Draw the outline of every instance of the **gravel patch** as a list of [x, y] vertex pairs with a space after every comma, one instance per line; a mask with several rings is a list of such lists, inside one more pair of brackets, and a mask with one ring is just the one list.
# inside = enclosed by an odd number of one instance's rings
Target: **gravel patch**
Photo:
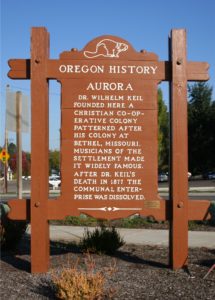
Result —
[[[113, 299], [126, 300], [133, 299], [181, 299], [185, 300], [198, 299], [204, 300], [215, 299], [215, 271], [212, 271], [204, 280], [203, 278], [211, 267], [215, 262], [215, 250], [204, 248], [193, 248], [189, 250], [189, 264], [188, 268], [175, 271], [171, 270], [168, 266], [168, 248], [163, 246], [125, 245], [119, 249], [116, 255], [111, 257], [106, 255], [92, 255], [96, 263], [96, 268], [100, 270], [116, 262], [116, 271], [108, 280], [107, 285], [116, 288], [116, 293]], [[73, 261], [79, 258], [81, 263], [84, 259], [84, 255], [73, 245], [69, 246], [62, 242], [51, 242], [50, 269], [47, 274], [33, 274], [29, 273], [30, 267], [29, 241], [26, 237], [20, 244], [17, 250], [13, 252], [2, 252], [1, 261], [0, 299], [4, 300], [23, 299], [56, 299], [51, 281], [51, 270], [61, 270], [62, 266], [68, 266], [68, 261]]]

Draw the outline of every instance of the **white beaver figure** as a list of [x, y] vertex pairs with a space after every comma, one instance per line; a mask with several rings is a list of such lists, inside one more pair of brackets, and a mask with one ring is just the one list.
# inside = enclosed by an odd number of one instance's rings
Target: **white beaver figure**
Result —
[[124, 43], [117, 42], [113, 40], [109, 39], [104, 39], [97, 43], [95, 52], [85, 51], [84, 52], [85, 57], [89, 58], [93, 58], [101, 56], [106, 57], [119, 57], [119, 53], [127, 50], [128, 49], [128, 45]]

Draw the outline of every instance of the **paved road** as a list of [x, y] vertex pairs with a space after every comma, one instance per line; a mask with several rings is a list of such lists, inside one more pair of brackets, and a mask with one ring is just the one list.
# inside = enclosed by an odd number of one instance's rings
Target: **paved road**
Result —
[[[202, 200], [202, 199], [206, 200], [215, 201], [215, 180], [196, 180], [194, 181], [189, 181], [189, 195], [190, 199]], [[8, 182], [8, 194], [6, 195], [2, 194], [3, 190], [2, 189], [2, 181], [0, 184], [0, 201], [6, 201], [13, 198], [16, 198], [16, 181], [14, 180], [10, 182]], [[169, 195], [168, 194], [168, 184], [169, 183], [165, 182], [163, 183], [159, 183], [159, 192], [162, 197], [166, 199], [168, 199]], [[30, 196], [30, 180], [23, 180], [23, 198], [29, 198]], [[51, 186], [50, 188], [50, 198], [54, 198], [59, 196], [59, 191], [51, 190]]]
[[[206, 187], [204, 186], [210, 187], [214, 187], [215, 189], [215, 180], [191, 180], [187, 183], [189, 183], [189, 187]], [[8, 182], [8, 191], [10, 192], [14, 192], [16, 189], [16, 180], [13, 180]], [[31, 181], [29, 180], [23, 180], [23, 190], [30, 190], [30, 185]], [[164, 188], [168, 187], [168, 182], [161, 182], [163, 183], [159, 183], [159, 187], [162, 188]], [[2, 186], [3, 182], [2, 183], [1, 181], [0, 186]]]
[[[206, 187], [214, 188], [215, 191], [215, 180], [192, 180], [190, 181], [189, 182], [189, 188], [192, 188], [199, 187], [197, 188]], [[9, 193], [14, 192], [16, 192], [16, 181], [14, 180], [8, 182], [8, 191]], [[30, 189], [30, 185], [31, 181], [29, 180], [23, 180], [23, 190], [25, 191], [29, 191]], [[159, 187], [160, 189], [164, 189], [168, 187], [168, 183], [166, 182], [162, 182], [164, 183], [159, 183]], [[0, 182], [0, 193], [2, 192], [3, 186], [2, 187], [3, 182]]]

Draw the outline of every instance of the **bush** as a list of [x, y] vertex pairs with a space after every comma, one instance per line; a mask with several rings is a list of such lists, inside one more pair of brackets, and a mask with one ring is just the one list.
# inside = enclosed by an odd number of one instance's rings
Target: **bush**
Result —
[[97, 271], [95, 269], [95, 263], [91, 256], [88, 254], [85, 260], [85, 270], [78, 268], [78, 260], [69, 268], [63, 268], [62, 272], [58, 275], [57, 272], [52, 272], [51, 276], [53, 282], [56, 289], [56, 295], [59, 299], [72, 300], [80, 300], [84, 299], [88, 300], [103, 299], [111, 299], [115, 292], [115, 289], [111, 288], [107, 290], [106, 288], [105, 290], [106, 276], [111, 276], [116, 270], [115, 264], [113, 267], [106, 268], [102, 271], [103, 270]]
[[0, 225], [0, 237], [1, 249], [4, 250], [13, 250], [17, 245], [20, 241], [27, 228], [27, 224], [26, 221], [18, 221], [10, 220], [7, 216], [7, 215], [9, 211], [9, 206], [6, 204], [2, 204], [1, 202], [0, 207], [0, 214], [1, 218]]
[[91, 217], [85, 216], [78, 216], [80, 217], [74, 216], [68, 216], [63, 220], [63, 224], [65, 225], [82, 226], [90, 226], [94, 225], [94, 227], [97, 222], [97, 219]]
[[110, 228], [108, 228], [103, 225], [100, 225], [102, 226], [95, 228], [96, 229], [92, 232], [91, 233], [88, 229], [85, 231], [83, 239], [80, 241], [80, 245], [79, 246], [85, 251], [93, 253], [95, 253], [114, 254], [117, 249], [121, 247], [124, 243], [123, 239], [121, 238], [119, 234], [114, 227]]
[[209, 211], [211, 215], [211, 219], [208, 221], [209, 225], [214, 226], [215, 226], [215, 202], [213, 201], [210, 206]]
[[125, 218], [121, 220], [121, 227], [126, 228], [142, 228], [143, 226], [147, 226], [149, 222], [147, 219], [140, 216], [132, 216], [134, 217]]

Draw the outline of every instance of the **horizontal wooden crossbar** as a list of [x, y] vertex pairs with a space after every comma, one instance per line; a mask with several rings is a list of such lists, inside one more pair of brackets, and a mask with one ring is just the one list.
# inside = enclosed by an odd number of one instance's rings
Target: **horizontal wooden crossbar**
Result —
[[[7, 75], [12, 79], [30, 79], [30, 59], [11, 59], [8, 63], [11, 69]], [[209, 78], [208, 72], [209, 64], [205, 62], [187, 62], [187, 81], [207, 81]], [[158, 67], [157, 75], [152, 78], [162, 81], [171, 81], [171, 68], [172, 64], [168, 61], [159, 61], [155, 63]], [[70, 64], [74, 63], [74, 61], [68, 60], [64, 61], [58, 60], [48, 60], [47, 65], [47, 73], [46, 75], [48, 79], [56, 79], [59, 77], [59, 73], [58, 69], [59, 65], [63, 63]], [[63, 75], [71, 77], [71, 74]], [[79, 74], [80, 75], [75, 74], [75, 76], [84, 76]], [[134, 77], [133, 73], [131, 77]], [[113, 74], [110, 75], [113, 77]], [[123, 62], [120, 63], [123, 64]], [[128, 62], [125, 63], [128, 64]]]
[[[170, 220], [170, 208], [171, 202], [167, 200], [156, 200], [160, 202], [160, 208], [144, 208], [144, 207], [140, 210], [136, 209], [130, 210], [115, 210], [114, 207], [121, 208], [128, 208], [133, 206], [129, 205], [129, 201], [118, 202], [108, 200], [108, 202], [104, 201], [97, 201], [94, 206], [95, 210], [93, 210], [88, 201], [77, 201], [70, 207], [67, 202], [62, 202], [59, 198], [55, 200], [51, 199], [48, 200], [48, 220], [64, 219], [68, 215], [78, 216], [82, 213], [84, 213], [97, 218], [114, 219], [126, 217], [133, 214], [138, 213], [144, 216], [152, 216], [158, 220]], [[188, 220], [205, 220], [210, 219], [209, 206], [210, 208], [210, 201], [206, 200], [188, 200]], [[19, 220], [30, 220], [30, 199], [13, 199], [8, 202], [11, 209], [9, 215], [10, 219]], [[142, 202], [138, 204], [138, 200], [136, 207], [143, 203]], [[109, 213], [108, 208], [113, 208]], [[35, 206], [40, 205], [39, 203], [35, 203]], [[88, 211], [87, 207], [91, 207]], [[113, 218], [113, 210], [115, 214]], [[97, 211], [96, 208], [100, 208]], [[109, 216], [111, 213], [111, 218]]]

